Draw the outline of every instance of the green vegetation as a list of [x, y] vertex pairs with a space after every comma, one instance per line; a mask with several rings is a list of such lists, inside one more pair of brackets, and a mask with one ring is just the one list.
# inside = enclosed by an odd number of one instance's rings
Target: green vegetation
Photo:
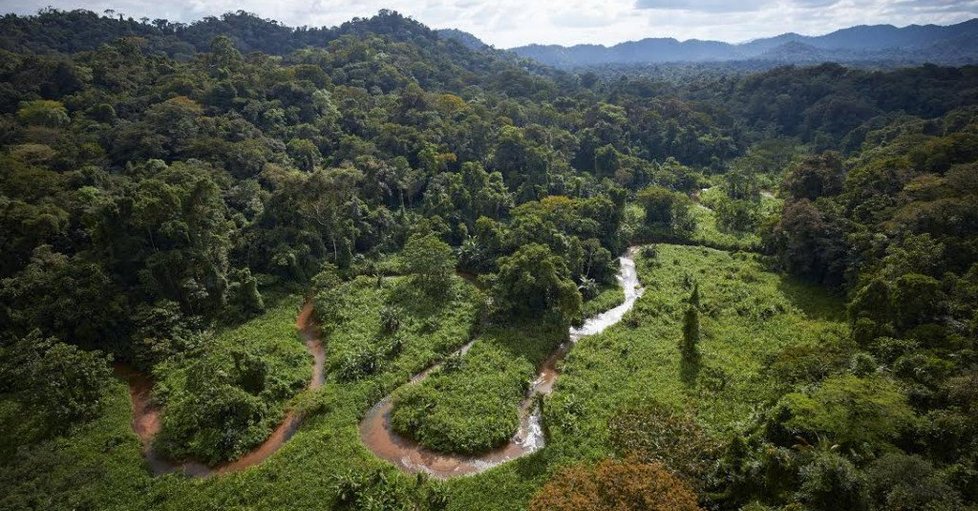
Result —
[[163, 454], [175, 460], [193, 459], [212, 464], [238, 457], [263, 441], [281, 419], [290, 400], [307, 385], [311, 376], [312, 359], [296, 332], [295, 317], [301, 303], [300, 298], [293, 296], [281, 299], [263, 315], [238, 326], [218, 331], [198, 349], [155, 366], [154, 400], [164, 409], [162, 428], [155, 442], [156, 448]]
[[[140, 442], [132, 431], [130, 395], [124, 382], [113, 380], [106, 384], [100, 415], [91, 421], [72, 428], [60, 436], [39, 439], [34, 437], [29, 424], [24, 421], [25, 411], [9, 400], [0, 401], [0, 424], [3, 428], [3, 451], [6, 459], [0, 469], [0, 487], [5, 488], [0, 498], [0, 508], [14, 510], [45, 509], [129, 509], [144, 504], [145, 489], [151, 484], [151, 476], [143, 462]], [[19, 449], [15, 458], [10, 457], [14, 448]]]
[[565, 261], [558, 255], [552, 253], [546, 245], [532, 244], [521, 247], [511, 256], [499, 258], [499, 271], [494, 278], [494, 306], [502, 317], [530, 318], [542, 314], [544, 321], [553, 321], [559, 324], [565, 324], [581, 320], [582, 298], [570, 277]]
[[327, 379], [344, 383], [358, 381], [382, 374], [391, 377], [404, 378], [414, 374], [462, 345], [473, 337], [484, 307], [484, 298], [481, 293], [458, 277], [451, 277], [445, 298], [432, 298], [414, 285], [410, 277], [383, 278], [379, 281], [375, 278], [362, 276], [341, 285], [340, 289], [316, 295], [316, 310], [322, 322], [321, 327], [327, 334]]
[[442, 368], [420, 384], [406, 386], [395, 392], [391, 421], [395, 431], [415, 439], [423, 445], [439, 451], [468, 454], [482, 452], [504, 444], [516, 433], [519, 421], [519, 407], [538, 368], [544, 360], [567, 335], [561, 325], [552, 326], [527, 323], [505, 328], [494, 327], [480, 335], [467, 354], [448, 359]]
[[[632, 70], [554, 71], [490, 48], [474, 51], [390, 10], [332, 28], [290, 28], [240, 11], [186, 25], [49, 9], [37, 15], [0, 17], [0, 428], [0, 509], [511, 509], [557, 505], [566, 488], [597, 474], [638, 479], [622, 505], [636, 507], [665, 494], [715, 510], [973, 509], [978, 501], [978, 116], [978, 68], [925, 66], [887, 71], [852, 69], [832, 64], [741, 73]], [[616, 256], [637, 243], [644, 294], [620, 324], [578, 343], [564, 362], [553, 394], [542, 403], [546, 448], [475, 476], [442, 482], [402, 473], [364, 448], [357, 424], [382, 397], [395, 393], [394, 427], [433, 449], [477, 453], [511, 437], [519, 404], [534, 373], [573, 323], [622, 302], [615, 282]], [[114, 361], [153, 375], [163, 420], [158, 452], [213, 464], [238, 457], [260, 442], [291, 406], [304, 417], [295, 437], [257, 467], [201, 480], [149, 474], [132, 427], [125, 386], [109, 375]], [[307, 392], [311, 361], [293, 328], [300, 297], [311, 289], [326, 348], [326, 384]], [[581, 485], [597, 507], [616, 505], [602, 484]], [[405, 386], [412, 376], [442, 361], [446, 364], [423, 383]], [[477, 341], [464, 357], [445, 359], [472, 339]], [[647, 478], [673, 472], [660, 489]]]
[[592, 298], [584, 300], [582, 310], [582, 317], [586, 319], [613, 308], [623, 303], [625, 299], [624, 291], [618, 284], [603, 286]]
[[[726, 435], [750, 417], [752, 407], [779, 397], [776, 387], [764, 377], [766, 360], [786, 349], [840, 342], [848, 336], [840, 302], [814, 287], [791, 282], [766, 271], [758, 257], [741, 253], [734, 255], [712, 249], [659, 244], [654, 258], [641, 258], [636, 263], [648, 291], [618, 327], [581, 342], [567, 358], [553, 398], [547, 403], [545, 417], [555, 443], [572, 445], [583, 453], [599, 453], [605, 451], [608, 421], [623, 404], [653, 400], [681, 410], [690, 408], [711, 435]], [[694, 286], [698, 286], [700, 301], [698, 350], [701, 358], [692, 368], [683, 363], [680, 345], [684, 335], [684, 320]]]
[[691, 209], [696, 226], [691, 238], [695, 243], [719, 249], [757, 251], [761, 249], [761, 239], [758, 228], [780, 215], [782, 202], [771, 194], [754, 189], [755, 194], [749, 199], [732, 199], [730, 185], [717, 185], [698, 193], [699, 203]]

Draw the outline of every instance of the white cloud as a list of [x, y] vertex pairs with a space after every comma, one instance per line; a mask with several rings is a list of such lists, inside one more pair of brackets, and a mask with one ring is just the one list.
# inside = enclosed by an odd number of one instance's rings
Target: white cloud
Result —
[[696, 38], [737, 42], [791, 31], [806, 34], [819, 34], [854, 25], [886, 23], [897, 25], [934, 23], [947, 24], [978, 17], [978, 0], [478, 0], [246, 0], [58, 0], [0, 0], [0, 12], [32, 13], [45, 6], [63, 9], [85, 8], [97, 12], [111, 9], [133, 17], [165, 18], [185, 22], [240, 9], [295, 26], [334, 26], [356, 16], [367, 18], [383, 8], [394, 9], [435, 28], [457, 28], [471, 32], [485, 41], [502, 48], [531, 43], [556, 44], [600, 43], [609, 44], [648, 37], [674, 37], [680, 40]]

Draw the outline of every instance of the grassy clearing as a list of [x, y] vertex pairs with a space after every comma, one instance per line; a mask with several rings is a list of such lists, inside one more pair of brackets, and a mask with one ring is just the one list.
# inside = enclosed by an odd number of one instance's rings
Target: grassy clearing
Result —
[[[693, 411], [703, 427], [713, 435], [725, 435], [738, 430], [751, 416], [753, 405], [777, 398], [778, 387], [769, 383], [761, 371], [766, 359], [789, 346], [818, 344], [827, 338], [847, 335], [840, 302], [819, 289], [790, 281], [766, 271], [756, 255], [741, 253], [735, 255], [707, 248], [658, 245], [655, 260], [642, 259], [637, 263], [648, 291], [621, 325], [581, 343], [570, 353], [553, 399], [547, 404], [546, 419], [555, 443], [561, 444], [565, 438], [584, 455], [604, 451], [607, 419], [627, 402], [656, 401]], [[701, 297], [701, 362], [694, 367], [683, 367], [678, 348], [682, 333], [682, 317], [693, 281], [698, 283]]]
[[419, 384], [402, 387], [395, 393], [391, 420], [395, 430], [416, 440], [423, 445], [440, 451], [466, 454], [482, 452], [506, 443], [518, 429], [519, 407], [537, 368], [566, 334], [564, 329], [546, 325], [523, 324], [504, 328], [494, 327], [480, 336], [468, 353], [446, 363], [444, 367]]
[[164, 408], [162, 428], [155, 444], [161, 451], [176, 459], [191, 458], [213, 463], [238, 457], [262, 442], [281, 419], [289, 401], [307, 385], [311, 376], [312, 359], [295, 331], [295, 316], [303, 300], [298, 295], [276, 299], [264, 314], [240, 325], [222, 329], [199, 351], [157, 366], [154, 370], [155, 379], [154, 397]]

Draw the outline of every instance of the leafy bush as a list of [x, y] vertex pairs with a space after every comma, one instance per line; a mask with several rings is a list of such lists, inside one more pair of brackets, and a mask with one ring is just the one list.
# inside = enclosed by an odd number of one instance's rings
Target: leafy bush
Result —
[[829, 440], [852, 448], [875, 447], [884, 442], [893, 440], [914, 423], [915, 415], [907, 401], [907, 396], [892, 382], [880, 376], [862, 378], [851, 375], [841, 375], [828, 378], [811, 394], [794, 393], [785, 396], [781, 404], [791, 417], [781, 425], [797, 435], [807, 435], [811, 441], [816, 434], [825, 435]]
[[518, 317], [529, 317], [539, 314], [553, 315], [561, 321], [572, 322], [580, 318], [582, 303], [581, 296], [571, 279], [563, 258], [553, 253], [546, 245], [530, 244], [519, 248], [513, 255], [500, 258], [498, 263], [499, 269], [494, 285], [494, 303], [502, 315], [514, 315]]
[[907, 455], [902, 453], [889, 453], [875, 460], [866, 470], [870, 499], [875, 504], [872, 508], [882, 510], [922, 511], [929, 510], [956, 510], [962, 508], [960, 496], [949, 484], [945, 475], [937, 470], [928, 462], [918, 456]]
[[409, 239], [400, 255], [406, 271], [411, 275], [414, 283], [431, 296], [442, 296], [451, 284], [451, 278], [456, 262], [451, 247], [432, 234], [423, 236], [415, 235]]
[[659, 464], [648, 464], [630, 460], [621, 461], [604, 460], [593, 466], [578, 465], [567, 468], [559, 472], [535, 494], [530, 503], [530, 511], [576, 511], [580, 510], [609, 511], [643, 510], [650, 511], [695, 511], [700, 509], [695, 493], [686, 485]]
[[811, 462], [800, 469], [801, 484], [798, 493], [798, 499], [811, 509], [819, 511], [834, 511], [842, 509], [853, 511], [868, 509], [868, 497], [867, 486], [862, 475], [850, 461], [833, 452], [819, 452]]
[[669, 406], [654, 402], [621, 409], [608, 423], [610, 442], [621, 457], [634, 458], [646, 463], [661, 463], [665, 468], [684, 477], [686, 481], [695, 486], [701, 484], [718, 455], [719, 443], [710, 437], [699, 425], [691, 413], [676, 411]]

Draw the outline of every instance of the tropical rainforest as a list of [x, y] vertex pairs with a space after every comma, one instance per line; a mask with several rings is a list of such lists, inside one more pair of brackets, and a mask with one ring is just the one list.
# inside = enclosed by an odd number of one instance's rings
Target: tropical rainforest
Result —
[[[836, 64], [732, 72], [684, 67], [559, 71], [493, 48], [473, 48], [390, 10], [330, 28], [292, 28], [240, 11], [187, 24], [51, 9], [0, 21], [0, 510], [250, 509], [455, 510], [976, 510], [978, 500], [978, 67], [849, 68]], [[408, 451], [416, 457], [384, 456], [381, 447]]]

